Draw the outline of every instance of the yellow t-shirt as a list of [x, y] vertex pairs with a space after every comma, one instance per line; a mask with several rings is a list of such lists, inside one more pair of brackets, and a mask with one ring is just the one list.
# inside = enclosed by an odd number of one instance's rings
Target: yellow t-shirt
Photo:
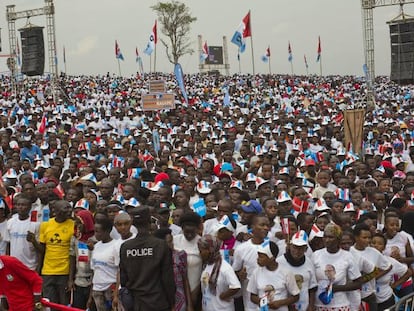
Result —
[[45, 244], [45, 253], [42, 271], [41, 274], [46, 275], [65, 275], [69, 274], [69, 252], [71, 239], [74, 234], [74, 220], [69, 219], [62, 223], [56, 222], [54, 217], [47, 222], [43, 222], [40, 227], [40, 231], [39, 242]]

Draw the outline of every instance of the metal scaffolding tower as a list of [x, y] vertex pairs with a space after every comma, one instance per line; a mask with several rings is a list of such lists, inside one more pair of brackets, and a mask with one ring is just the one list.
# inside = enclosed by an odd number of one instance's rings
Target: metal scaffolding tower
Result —
[[398, 5], [402, 7], [405, 4], [414, 3], [414, 0], [361, 0], [362, 9], [364, 49], [365, 63], [367, 66], [368, 76], [371, 80], [372, 86], [368, 88], [367, 97], [367, 107], [373, 107], [375, 103], [375, 98], [374, 94], [373, 85], [375, 81], [375, 62], [374, 39], [373, 12], [373, 9], [377, 7], [393, 6]]
[[[55, 10], [53, 0], [45, 0], [45, 7], [17, 12], [15, 10], [15, 5], [7, 5], [6, 18], [8, 23], [9, 41], [10, 54], [16, 59], [16, 47], [17, 43], [16, 28], [15, 24], [16, 20], [25, 18], [26, 19], [35, 16], [46, 15], [46, 27], [48, 46], [48, 55], [49, 69], [52, 79], [52, 85], [58, 76], [57, 56], [56, 45], [55, 22], [55, 16], [54, 18]], [[14, 62], [12, 70], [12, 76], [15, 77], [17, 73], [16, 62]], [[14, 85], [16, 81], [12, 79]]]

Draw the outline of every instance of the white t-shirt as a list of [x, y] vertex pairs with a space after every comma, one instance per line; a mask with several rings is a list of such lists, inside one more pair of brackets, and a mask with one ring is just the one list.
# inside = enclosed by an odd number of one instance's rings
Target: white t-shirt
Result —
[[390, 286], [390, 284], [395, 282], [397, 278], [401, 278], [405, 274], [408, 269], [407, 265], [399, 262], [395, 259], [391, 257], [385, 256], [386, 260], [388, 260], [392, 267], [390, 271], [381, 277], [376, 280], [376, 294], [377, 302], [380, 303], [384, 302], [388, 299], [393, 295], [393, 290]]
[[198, 247], [198, 241], [201, 237], [197, 235], [192, 241], [188, 241], [183, 234], [173, 236], [174, 249], [179, 250], [177, 251], [184, 250], [187, 255], [187, 271], [189, 283], [191, 291], [192, 291], [200, 285], [200, 280], [202, 268], [202, 259], [201, 259]]
[[117, 274], [119, 263], [119, 257], [120, 245], [119, 241], [113, 239], [109, 242], [105, 243], [99, 242], [95, 244], [94, 250], [92, 252], [91, 267], [94, 271], [93, 280], [92, 279], [93, 286], [93, 290], [99, 291], [103, 291], [109, 288], [112, 284], [116, 283], [117, 279]]
[[[361, 275], [357, 265], [355, 265], [354, 258], [349, 252], [341, 249], [334, 254], [330, 253], [324, 248], [313, 253], [312, 260], [316, 270], [316, 277], [318, 284], [318, 289], [317, 291], [315, 305], [321, 307], [329, 306], [327, 308], [350, 306], [350, 303], [345, 292], [335, 292], [331, 301], [327, 306], [319, 299], [319, 295], [323, 292], [325, 292], [328, 287], [330, 282], [328, 278], [327, 274], [331, 277], [332, 284], [345, 285], [348, 280], [354, 280], [360, 277]], [[327, 273], [325, 273], [326, 269]]]
[[9, 233], [10, 249], [10, 255], [16, 257], [26, 265], [29, 269], [34, 270], [37, 268], [38, 260], [38, 256], [36, 251], [32, 243], [26, 240], [28, 231], [33, 232], [37, 240], [39, 238], [39, 234], [40, 222], [32, 222], [30, 218], [24, 220], [20, 220], [19, 217], [13, 217], [7, 221], [7, 228]]
[[[277, 300], [285, 299], [291, 296], [295, 296], [300, 294], [300, 290], [298, 287], [293, 273], [279, 266], [275, 271], [271, 271], [264, 267], [259, 267], [254, 271], [247, 287], [248, 292], [256, 295], [261, 299], [267, 296], [267, 301], [270, 302]], [[278, 311], [288, 311], [288, 306], [283, 306], [277, 309]], [[276, 309], [269, 308], [269, 310], [276, 310]]]
[[249, 281], [252, 277], [254, 272], [258, 266], [257, 261], [258, 255], [257, 251], [260, 249], [261, 245], [259, 244], [253, 244], [251, 239], [239, 245], [234, 249], [233, 262], [232, 268], [237, 272], [243, 269], [241, 268], [246, 268], [247, 275], [247, 279], [242, 282], [242, 291], [244, 306], [247, 311], [253, 310], [257, 310], [257, 305], [251, 302], [250, 298], [250, 294], [247, 290], [248, 285]]
[[387, 242], [384, 252], [384, 255], [388, 256], [392, 255], [391, 254], [394, 250], [398, 250], [400, 254], [401, 258], [406, 256], [406, 247], [407, 243], [411, 243], [407, 233], [403, 231], [399, 231], [392, 239], [388, 239]]
[[215, 229], [219, 222], [220, 221], [216, 219], [218, 218], [212, 218], [207, 220], [206, 220], [203, 225], [203, 235], [208, 235], [206, 234], [215, 235]]
[[1, 223], [0, 224], [0, 255], [4, 255], [6, 254], [7, 244], [9, 240], [9, 236], [7, 228], [7, 222], [6, 220]]
[[[358, 268], [361, 273], [368, 273], [372, 272], [375, 268], [375, 264], [359, 254], [359, 252], [354, 251], [353, 253], [351, 250], [350, 254], [354, 257], [354, 262], [357, 263]], [[359, 290], [350, 291], [346, 292], [348, 298], [350, 302], [351, 310], [352, 311], [359, 311], [361, 303], [361, 290], [357, 289]]]
[[[366, 259], [370, 262], [376, 267], [382, 270], [387, 270], [390, 266], [389, 260], [386, 260], [385, 256], [376, 249], [371, 247], [367, 247], [362, 251], [355, 248], [353, 245], [350, 250], [353, 253], [355, 253]], [[372, 280], [363, 284], [361, 288], [361, 298], [365, 298], [372, 294], [376, 292], [375, 279]], [[371, 269], [371, 271], [359, 271], [367, 273], [371, 272], [375, 269]]]
[[300, 296], [299, 301], [294, 304], [296, 310], [301, 311], [306, 311], [309, 304], [309, 289], [315, 288], [318, 285], [316, 281], [315, 269], [313, 264], [309, 258], [305, 257], [305, 261], [303, 265], [299, 266], [293, 266], [287, 261], [285, 256], [277, 257], [277, 261], [280, 267], [288, 271], [293, 271], [296, 283], [300, 291]]
[[222, 260], [218, 276], [216, 290], [216, 295], [211, 293], [209, 287], [209, 281], [214, 265], [211, 264], [206, 266], [201, 275], [202, 304], [203, 311], [214, 311], [218, 310], [223, 311], [234, 311], [234, 303], [233, 299], [226, 300], [222, 300], [219, 298], [221, 294], [229, 289], [234, 289], [241, 288], [241, 285], [234, 271], [230, 265], [226, 261]]

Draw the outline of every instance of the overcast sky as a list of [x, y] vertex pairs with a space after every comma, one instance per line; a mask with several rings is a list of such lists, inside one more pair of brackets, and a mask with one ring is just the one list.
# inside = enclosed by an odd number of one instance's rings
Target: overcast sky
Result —
[[[237, 46], [229, 42], [241, 20], [250, 8], [256, 72], [268, 73], [268, 65], [262, 62], [260, 58], [264, 53], [267, 46], [271, 47], [271, 65], [272, 73], [291, 73], [287, 50], [289, 40], [292, 46], [294, 74], [306, 74], [303, 58], [306, 53], [309, 66], [309, 73], [319, 73], [319, 65], [316, 61], [317, 39], [320, 34], [322, 45], [323, 74], [344, 74], [363, 75], [362, 64], [364, 63], [362, 21], [360, 0], [200, 0], [183, 0], [190, 8], [192, 15], [198, 18], [192, 26], [190, 36], [195, 54], [183, 57], [180, 61], [185, 73], [193, 73], [198, 71], [199, 56], [197, 42], [197, 35], [201, 34], [209, 45], [221, 45], [223, 35], [228, 37], [229, 59], [232, 73], [238, 71]], [[149, 70], [149, 57], [142, 53], [147, 43], [156, 15], [150, 7], [157, 1], [147, 0], [55, 0], [56, 14], [56, 32], [59, 61], [59, 70], [63, 70], [63, 44], [66, 48], [67, 72], [71, 74], [96, 74], [110, 72], [118, 73], [118, 66], [114, 54], [114, 41], [117, 39], [126, 61], [121, 62], [122, 75], [129, 75], [137, 71], [135, 60], [135, 47], [137, 46], [142, 55], [145, 70]], [[389, 30], [386, 22], [399, 14], [399, 6], [374, 9], [375, 53], [376, 75], [390, 75], [390, 59]], [[42, 7], [45, 3], [40, 0], [7, 0], [0, 2], [0, 28], [2, 28], [2, 55], [9, 51], [7, 24], [5, 17], [7, 4], [16, 4], [16, 11]], [[157, 47], [157, 71], [172, 72], [173, 67], [167, 60], [164, 47], [160, 43]], [[246, 52], [241, 55], [241, 72], [252, 72], [250, 40], [248, 40]], [[46, 26], [45, 16], [31, 18], [31, 23], [41, 26]], [[0, 73], [7, 70], [5, 58], [0, 58]], [[16, 28], [24, 27], [26, 20], [17, 20]], [[407, 5], [405, 11], [409, 14], [414, 10], [414, 6]], [[44, 32], [46, 43], [46, 30]], [[48, 67], [46, 60], [46, 72]]]

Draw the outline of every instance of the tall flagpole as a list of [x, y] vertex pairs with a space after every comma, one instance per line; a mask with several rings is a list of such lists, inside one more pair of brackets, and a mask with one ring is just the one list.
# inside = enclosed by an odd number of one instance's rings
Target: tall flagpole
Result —
[[148, 55], [150, 56], [150, 67], [149, 74], [151, 74], [152, 70], [152, 55]]
[[65, 75], [67, 73], [66, 60], [66, 55], [65, 46], [63, 47], [64, 55], [64, 65]]
[[253, 43], [252, 26], [252, 21], [251, 12], [249, 9], [250, 22], [249, 20], [250, 24], [250, 28], [251, 36], [250, 35], [251, 43], [251, 47], [252, 61], [252, 65], [253, 75], [255, 75], [255, 70], [254, 53]]
[[117, 59], [118, 63], [119, 77], [123, 76], [121, 74], [121, 72], [120, 60], [118, 57]]
[[294, 75], [293, 64], [293, 59], [290, 61], [291, 71], [292, 77]]
[[157, 47], [156, 49], [157, 44], [155, 44], [154, 53], [154, 73], [156, 73], [156, 57], [157, 53], [156, 55]]
[[269, 55], [268, 63], [269, 75], [271, 75], [271, 56]]
[[322, 76], [322, 55], [320, 55], [319, 63], [320, 65], [320, 76]]
[[237, 56], [238, 60], [239, 72], [240, 75], [241, 73], [241, 64], [240, 53], [240, 49], [239, 47]]

